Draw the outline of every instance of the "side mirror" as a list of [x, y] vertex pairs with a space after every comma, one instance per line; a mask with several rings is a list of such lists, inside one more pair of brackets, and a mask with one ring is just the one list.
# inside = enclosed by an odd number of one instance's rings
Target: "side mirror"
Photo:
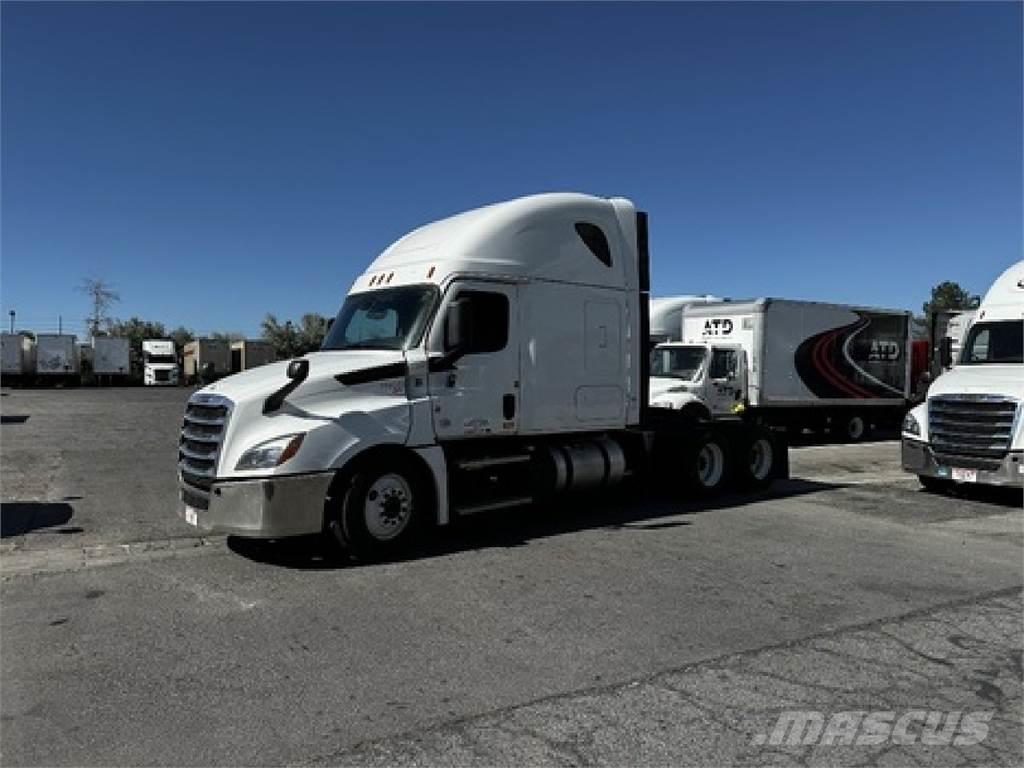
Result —
[[286, 372], [289, 379], [301, 381], [305, 380], [308, 376], [309, 368], [309, 363], [308, 359], [294, 359], [289, 364]]
[[473, 329], [471, 303], [468, 299], [456, 299], [448, 307], [445, 322], [444, 345], [446, 353], [464, 354], [471, 350], [473, 338]]
[[953, 340], [949, 337], [944, 337], [940, 343], [940, 364], [943, 369], [947, 369], [953, 366], [953, 357], [952, 350]]

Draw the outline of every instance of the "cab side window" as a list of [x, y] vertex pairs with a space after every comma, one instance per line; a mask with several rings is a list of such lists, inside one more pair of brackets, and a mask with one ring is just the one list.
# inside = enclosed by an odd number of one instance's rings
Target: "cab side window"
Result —
[[713, 352], [709, 376], [712, 379], [725, 379], [735, 377], [737, 368], [737, 352], [733, 350], [715, 349]]
[[461, 302], [468, 302], [469, 338], [465, 354], [479, 354], [495, 352], [504, 349], [508, 343], [510, 316], [510, 307], [508, 297], [500, 293], [472, 290], [463, 290], [456, 295], [455, 300]]

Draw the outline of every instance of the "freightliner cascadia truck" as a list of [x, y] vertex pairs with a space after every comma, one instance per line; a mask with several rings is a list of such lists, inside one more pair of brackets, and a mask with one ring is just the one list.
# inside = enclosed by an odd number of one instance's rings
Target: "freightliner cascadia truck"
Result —
[[256, 538], [277, 538], [325, 531], [360, 558], [376, 559], [413, 546], [424, 524], [446, 525], [460, 516], [551, 499], [573, 491], [605, 491], [630, 478], [647, 484], [661, 477], [703, 493], [726, 486], [761, 488], [788, 470], [786, 448], [771, 431], [746, 423], [696, 424], [683, 412], [649, 410], [649, 276], [647, 218], [629, 200], [564, 193], [531, 196], [466, 212], [419, 228], [392, 244], [355, 280], [319, 352], [230, 376], [195, 392], [187, 403], [179, 449], [180, 515], [199, 529]]
[[904, 310], [873, 309], [816, 302], [765, 298], [755, 300], [688, 304], [682, 311], [681, 341], [657, 346], [652, 361], [651, 397], [653, 406], [690, 411], [703, 419], [745, 418], [780, 427], [828, 429], [853, 442], [865, 438], [873, 425], [899, 428], [911, 396], [911, 314]]
[[926, 401], [906, 414], [902, 432], [902, 463], [905, 470], [917, 475], [925, 489], [944, 490], [955, 484], [973, 483], [1024, 488], [1024, 310], [1024, 260], [1009, 268], [993, 283], [976, 312], [955, 360], [950, 360], [953, 344], [949, 336], [942, 348], [942, 368], [953, 367], [931, 382]]

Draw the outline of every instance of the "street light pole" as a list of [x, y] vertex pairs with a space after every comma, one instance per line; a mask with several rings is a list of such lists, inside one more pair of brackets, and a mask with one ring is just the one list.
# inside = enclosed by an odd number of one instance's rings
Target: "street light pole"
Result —
[[16, 314], [14, 309], [9, 311], [10, 319], [10, 331], [12, 335], [14, 333], [15, 319]]

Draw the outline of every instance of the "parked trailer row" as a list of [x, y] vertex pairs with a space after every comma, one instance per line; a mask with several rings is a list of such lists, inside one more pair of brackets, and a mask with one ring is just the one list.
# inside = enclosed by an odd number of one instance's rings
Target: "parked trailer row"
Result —
[[[24, 333], [3, 333], [0, 342], [2, 346], [2, 366], [0, 372], [4, 385], [80, 385], [84, 379], [106, 384], [125, 383], [133, 377], [132, 354], [129, 338], [119, 337], [95, 337], [90, 344], [79, 344], [75, 335], [67, 334], [40, 334], [35, 337]], [[275, 361], [275, 355], [272, 345], [262, 340], [244, 340], [233, 342], [216, 339], [198, 339], [186, 345], [183, 352], [185, 378], [188, 383], [209, 382], [238, 371], [246, 370]], [[146, 339], [141, 344], [141, 361], [142, 383], [147, 386], [176, 385], [180, 382], [179, 359], [175, 343], [169, 339]]]

